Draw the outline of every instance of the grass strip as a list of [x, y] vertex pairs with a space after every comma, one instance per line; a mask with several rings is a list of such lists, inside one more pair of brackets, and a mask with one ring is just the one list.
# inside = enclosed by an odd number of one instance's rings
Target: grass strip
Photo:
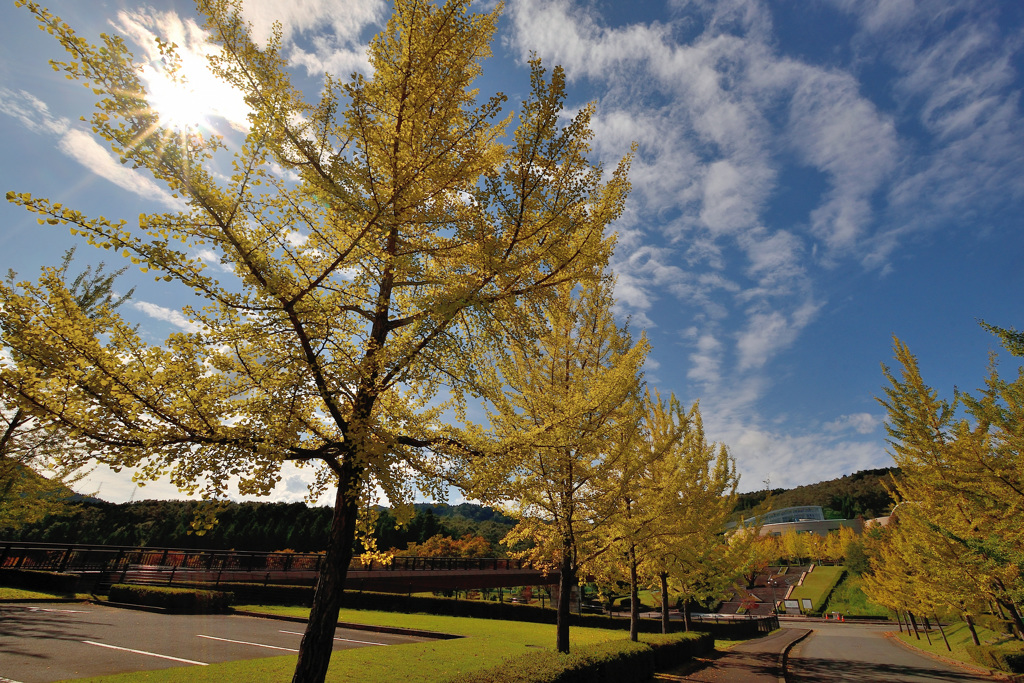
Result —
[[72, 598], [81, 598], [88, 597], [84, 594], [74, 595], [36, 591], [9, 587], [0, 587], [0, 602], [4, 601], [36, 599], [41, 600], [60, 600]]

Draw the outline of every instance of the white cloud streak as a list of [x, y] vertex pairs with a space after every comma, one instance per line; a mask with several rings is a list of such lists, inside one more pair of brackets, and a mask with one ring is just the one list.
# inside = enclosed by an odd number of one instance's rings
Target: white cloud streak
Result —
[[58, 149], [90, 171], [123, 189], [144, 198], [156, 201], [171, 209], [180, 210], [184, 205], [160, 187], [150, 178], [135, 170], [123, 165], [89, 133], [73, 127], [67, 118], [52, 116], [47, 105], [28, 92], [0, 89], [0, 111], [16, 119], [30, 131], [56, 137]]
[[185, 317], [183, 313], [179, 310], [164, 307], [150, 302], [142, 301], [132, 301], [132, 307], [154, 319], [166, 322], [183, 331], [192, 333], [201, 331], [202, 327], [194, 322]]

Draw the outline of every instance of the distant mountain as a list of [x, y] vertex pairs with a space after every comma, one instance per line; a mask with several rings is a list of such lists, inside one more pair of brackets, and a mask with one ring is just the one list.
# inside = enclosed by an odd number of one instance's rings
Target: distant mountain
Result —
[[750, 510], [761, 504], [770, 494], [772, 509], [809, 505], [822, 506], [827, 519], [851, 519], [861, 516], [867, 519], [888, 515], [894, 503], [882, 482], [891, 482], [891, 476], [899, 474], [899, 467], [865, 470], [836, 479], [789, 489], [779, 489], [739, 494], [736, 511], [740, 513]]

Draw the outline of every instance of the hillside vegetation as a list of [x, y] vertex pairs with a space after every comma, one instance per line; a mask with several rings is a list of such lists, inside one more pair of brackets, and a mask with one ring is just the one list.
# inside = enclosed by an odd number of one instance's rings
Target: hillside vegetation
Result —
[[[332, 512], [328, 507], [310, 507], [302, 503], [223, 503], [216, 511], [217, 523], [201, 536], [189, 532], [201, 504], [194, 501], [140, 501], [117, 504], [92, 499], [81, 502], [70, 515], [49, 517], [14, 532], [0, 529], [0, 538], [39, 542], [129, 545], [207, 549], [323, 551]], [[739, 494], [736, 512], [747, 512], [769, 498], [772, 509], [803, 505], [820, 505], [829, 518], [877, 517], [887, 514], [893, 502], [882, 484], [896, 468], [860, 471], [837, 479], [794, 488]], [[516, 521], [489, 507], [466, 503], [457, 505], [417, 503], [415, 516], [408, 525], [398, 528], [389, 509], [381, 509], [376, 529], [378, 548], [404, 550], [410, 542], [420, 544], [437, 535], [460, 539], [467, 534], [484, 537], [496, 553], [504, 552], [498, 543]]]
[[868, 519], [887, 515], [894, 503], [883, 483], [889, 481], [891, 476], [899, 474], [899, 469], [894, 467], [860, 471], [840, 478], [802, 486], [791, 489], [777, 489], [739, 494], [736, 509], [740, 513], [751, 510], [769, 498], [772, 509], [809, 505], [821, 506], [824, 510], [826, 518], [837, 519], [851, 519], [861, 516]]

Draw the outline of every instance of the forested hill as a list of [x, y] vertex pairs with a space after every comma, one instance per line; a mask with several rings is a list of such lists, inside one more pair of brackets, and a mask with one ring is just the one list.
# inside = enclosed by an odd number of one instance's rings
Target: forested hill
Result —
[[887, 515], [894, 503], [883, 485], [883, 481], [890, 482], [890, 475], [899, 475], [899, 468], [892, 468], [864, 470], [836, 479], [789, 489], [778, 489], [740, 494], [736, 510], [741, 511], [750, 510], [763, 502], [771, 494], [771, 509], [808, 505], [822, 506], [827, 518], [850, 519], [861, 516], [867, 519]]
[[[208, 549], [320, 551], [324, 550], [332, 515], [331, 508], [309, 507], [302, 503], [226, 503], [216, 511], [217, 524], [201, 536], [189, 532], [199, 504], [193, 501], [156, 501], [148, 500], [121, 504], [102, 502], [84, 502], [67, 516], [52, 516], [14, 532], [0, 530], [0, 539], [40, 542], [101, 544]], [[397, 530], [389, 510], [382, 508], [376, 528], [378, 548], [404, 550], [410, 542], [422, 543], [437, 534], [459, 539], [467, 534], [481, 535], [495, 546], [515, 522], [489, 507], [470, 504], [451, 506], [443, 504], [418, 504], [416, 515], [408, 525]]]
[[[142, 501], [120, 504], [92, 500], [80, 503], [70, 515], [50, 517], [14, 532], [0, 530], [0, 539], [42, 542], [131, 545], [208, 549], [320, 551], [324, 549], [332, 514], [327, 507], [309, 507], [302, 503], [226, 503], [216, 513], [218, 523], [202, 536], [189, 533], [199, 505], [193, 501]], [[498, 542], [514, 526], [514, 520], [489, 507], [466, 503], [460, 505], [416, 504], [416, 517], [407, 525], [397, 529], [390, 511], [382, 508], [376, 528], [378, 548], [404, 550], [410, 542], [421, 543], [437, 535], [460, 539], [467, 534], [483, 536], [497, 553], [501, 552]], [[790, 489], [776, 489], [770, 492], [772, 509], [801, 505], [819, 505], [825, 508], [826, 516], [834, 518], [875, 517], [889, 513], [892, 502], [881, 482], [897, 469], [864, 470], [838, 479]], [[737, 512], [748, 511], [764, 501], [769, 491], [740, 494]]]

